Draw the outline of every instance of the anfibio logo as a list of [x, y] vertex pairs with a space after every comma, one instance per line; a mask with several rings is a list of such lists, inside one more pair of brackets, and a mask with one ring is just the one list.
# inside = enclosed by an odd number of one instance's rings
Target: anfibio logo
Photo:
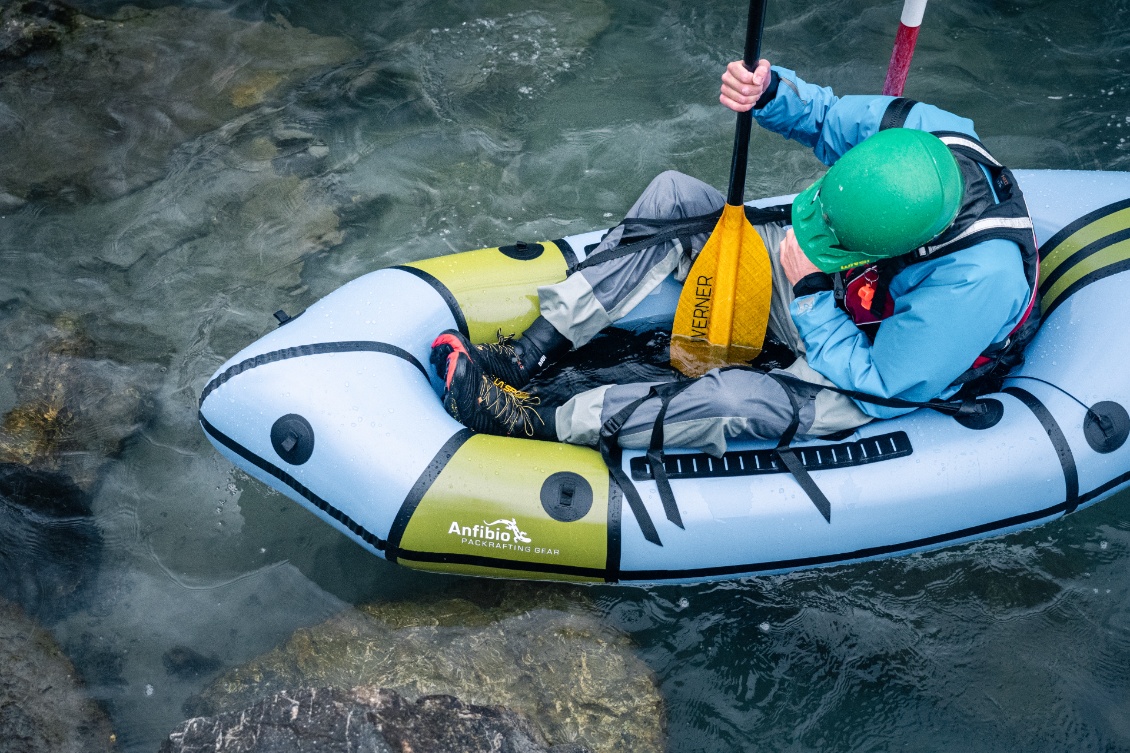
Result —
[[[452, 521], [447, 534], [461, 536], [461, 544], [487, 548], [524, 552], [533, 552], [532, 539], [518, 527], [516, 518], [502, 519], [489, 523], [485, 522], [471, 526], [462, 525], [457, 521]], [[537, 553], [550, 553], [557, 554], [557, 550], [547, 550], [538, 548]]]

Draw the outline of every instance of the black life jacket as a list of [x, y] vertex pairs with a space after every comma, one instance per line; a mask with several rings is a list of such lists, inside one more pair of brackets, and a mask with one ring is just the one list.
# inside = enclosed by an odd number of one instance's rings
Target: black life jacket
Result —
[[[882, 321], [894, 313], [894, 301], [889, 293], [890, 281], [908, 266], [957, 252], [991, 239], [1006, 239], [1020, 246], [1025, 274], [1032, 292], [1022, 319], [1005, 340], [989, 347], [952, 384], [965, 386], [968, 392], [992, 391], [1007, 372], [1023, 362], [1023, 350], [1038, 329], [1040, 317], [1036, 294], [1039, 274], [1039, 259], [1032, 222], [1022, 193], [1011, 171], [993, 158], [981, 143], [970, 135], [954, 132], [935, 132], [955, 156], [964, 180], [963, 201], [954, 222], [936, 239], [904, 255], [848, 270], [833, 277], [836, 302], [872, 341]], [[885, 117], [882, 127], [893, 127]], [[888, 113], [901, 101], [895, 100]]]

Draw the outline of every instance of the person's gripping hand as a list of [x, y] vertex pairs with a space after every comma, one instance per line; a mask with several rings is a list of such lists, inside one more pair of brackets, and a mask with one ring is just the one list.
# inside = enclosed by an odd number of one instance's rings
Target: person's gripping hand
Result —
[[793, 229], [789, 228], [779, 247], [781, 265], [790, 284], [794, 285], [809, 274], [821, 272], [807, 257], [797, 242]]
[[741, 60], [729, 63], [722, 77], [720, 101], [723, 105], [736, 112], [749, 111], [760, 98], [771, 81], [770, 64], [768, 60], [762, 58], [754, 71], [748, 71]]

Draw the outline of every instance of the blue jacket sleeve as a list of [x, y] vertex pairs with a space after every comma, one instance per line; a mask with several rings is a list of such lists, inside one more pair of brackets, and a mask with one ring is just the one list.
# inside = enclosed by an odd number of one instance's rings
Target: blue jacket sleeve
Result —
[[[793, 71], [775, 66], [774, 70], [780, 78], [777, 96], [760, 110], [753, 110], [754, 117], [762, 127], [812, 148], [817, 158], [827, 165], [831, 165], [849, 149], [877, 132], [882, 117], [893, 96], [861, 95], [837, 97], [830, 88], [817, 86], [803, 81]], [[946, 130], [962, 132], [977, 137], [972, 121], [920, 102], [912, 108], [904, 125], [908, 128], [930, 131]]]
[[[954, 393], [950, 385], [988, 345], [1003, 340], [1022, 317], [1029, 293], [1018, 248], [1010, 242], [995, 239], [953, 255], [908, 267], [892, 281], [890, 293], [897, 303], [894, 314], [883, 322], [873, 344], [835, 303], [831, 292], [802, 297], [793, 302], [791, 313], [806, 346], [808, 364], [838, 386], [880, 396], [922, 401]], [[763, 127], [813, 148], [816, 157], [829, 166], [855, 145], [876, 133], [891, 96], [836, 96], [830, 89], [803, 82], [792, 70], [774, 68], [780, 78], [777, 96], [753, 115]], [[911, 109], [904, 127], [930, 131], [949, 130], [977, 136], [972, 121], [920, 102]], [[908, 412], [859, 401], [860, 410], [876, 418], [888, 418]]]

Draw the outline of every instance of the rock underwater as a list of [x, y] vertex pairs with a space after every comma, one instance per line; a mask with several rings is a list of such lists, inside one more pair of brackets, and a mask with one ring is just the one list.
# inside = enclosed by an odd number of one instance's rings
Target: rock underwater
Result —
[[577, 743], [600, 753], [619, 751], [661, 751], [664, 747], [664, 707], [653, 673], [633, 652], [630, 639], [592, 616], [583, 606], [584, 594], [569, 589], [491, 582], [498, 603], [485, 607], [463, 598], [370, 604], [342, 614], [320, 625], [296, 632], [284, 645], [222, 676], [185, 707], [189, 715], [202, 716], [243, 709], [281, 692], [300, 688], [373, 686], [395, 691], [410, 700], [437, 694], [453, 695], [470, 704], [503, 706], [525, 715], [549, 744]]
[[412, 704], [393, 691], [369, 687], [360, 687], [349, 690], [327, 688], [283, 691], [244, 710], [187, 721], [164, 741], [159, 753], [397, 753], [403, 751], [421, 753], [591, 753], [588, 748], [574, 743], [547, 747], [540, 733], [521, 715], [500, 707], [487, 707], [464, 703], [451, 696], [437, 695], [421, 697]]
[[0, 742], [0, 746], [7, 753], [97, 753], [114, 750], [114, 737], [105, 715], [85, 693], [74, 669], [49, 634], [25, 616], [19, 608], [0, 599]]
[[343, 62], [357, 53], [352, 43], [340, 38], [320, 37], [282, 23], [240, 21], [229, 14], [192, 8], [167, 7], [152, 11], [126, 7], [108, 19], [91, 18], [52, 0], [12, 3], [0, 18], [0, 50], [10, 58], [22, 55], [21, 66], [0, 71], [0, 160], [5, 166], [0, 188], [8, 204], [27, 199], [104, 200], [118, 197], [165, 175], [166, 161], [175, 146], [217, 128], [263, 102], [272, 92], [308, 75], [313, 70]]

